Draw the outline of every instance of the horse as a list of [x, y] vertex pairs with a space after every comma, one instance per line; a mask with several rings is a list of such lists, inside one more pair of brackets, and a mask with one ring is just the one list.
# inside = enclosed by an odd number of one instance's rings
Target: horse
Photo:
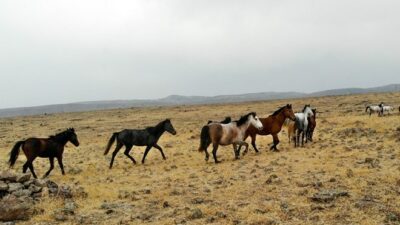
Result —
[[38, 157], [45, 158], [49, 158], [50, 164], [50, 168], [43, 177], [47, 177], [54, 168], [54, 158], [57, 158], [58, 163], [63, 175], [65, 175], [63, 161], [62, 163], [64, 148], [67, 142], [70, 142], [77, 147], [79, 146], [79, 142], [76, 134], [74, 128], [70, 128], [62, 132], [48, 138], [30, 138], [23, 141], [19, 141], [15, 144], [10, 153], [10, 157], [8, 161], [10, 168], [14, 166], [19, 154], [21, 147], [27, 159], [26, 163], [23, 166], [23, 173], [26, 173], [27, 169], [29, 168], [34, 178], [37, 178], [33, 166], [33, 161]]
[[390, 106], [383, 106], [382, 108], [382, 112], [381, 113], [383, 117], [384, 115], [384, 113], [387, 112], [389, 116], [390, 114], [390, 112], [394, 110], [394, 107]]
[[208, 121], [207, 125], [208, 124], [215, 123], [227, 124], [231, 122], [232, 121], [231, 117], [226, 117], [223, 121], [219, 122], [211, 121], [212, 120]]
[[258, 129], [262, 129], [263, 126], [255, 112], [252, 112], [243, 116], [237, 121], [233, 121], [227, 124], [216, 123], [212, 123], [207, 125], [202, 128], [201, 133], [199, 152], [205, 151], [205, 160], [208, 161], [209, 159], [209, 154], [207, 149], [212, 142], [213, 146], [213, 150], [212, 152], [215, 163], [219, 163], [222, 162], [217, 159], [217, 152], [219, 145], [224, 146], [232, 144], [235, 155], [235, 159], [239, 159], [241, 145], [245, 145], [247, 150], [248, 144], [244, 142], [244, 138], [246, 131], [251, 124]]
[[[309, 122], [308, 118], [314, 115], [310, 105], [305, 105], [301, 113], [295, 113], [295, 118], [296, 116], [295, 123], [295, 134], [296, 139], [295, 142], [295, 147], [297, 147], [300, 143], [300, 133], [302, 136], [301, 135], [302, 146], [304, 146], [304, 139], [306, 135], [306, 133], [308, 129]], [[307, 137], [305, 141], [307, 144]]]
[[[279, 143], [278, 133], [280, 132], [285, 121], [288, 117], [291, 121], [295, 119], [295, 116], [293, 112], [291, 103], [286, 105], [280, 108], [271, 115], [266, 118], [261, 118], [260, 120], [263, 125], [263, 129], [260, 130], [253, 126], [250, 126], [246, 132], [244, 140], [246, 140], [250, 135], [251, 139], [251, 143], [254, 149], [258, 153], [259, 151], [256, 145], [256, 135], [273, 135], [273, 144], [270, 149], [270, 150], [274, 151], [278, 151], [277, 146]], [[247, 154], [247, 148], [243, 153], [243, 154]]]
[[312, 142], [313, 140], [313, 134], [317, 124], [316, 123], [316, 109], [312, 109], [313, 115], [308, 118], [309, 122], [309, 124], [306, 134], [306, 138], [310, 141]]
[[365, 112], [368, 112], [370, 117], [372, 115], [370, 114], [377, 113], [379, 117], [380, 115], [381, 117], [382, 112], [382, 108], [379, 106], [374, 105], [370, 105], [366, 107]]
[[115, 157], [122, 147], [125, 146], [126, 148], [124, 153], [135, 165], [137, 161], [129, 154], [133, 146], [146, 146], [146, 148], [142, 160], [142, 164], [145, 164], [145, 159], [149, 151], [153, 147], [159, 150], [162, 156], [163, 160], [166, 160], [163, 150], [157, 143], [158, 141], [165, 131], [175, 136], [177, 133], [172, 124], [169, 118], [152, 127], [148, 127], [144, 129], [125, 129], [119, 132], [115, 132], [110, 138], [105, 150], [104, 155], [107, 155], [111, 148], [114, 142], [116, 141], [116, 147], [113, 153], [109, 168], [112, 169]]

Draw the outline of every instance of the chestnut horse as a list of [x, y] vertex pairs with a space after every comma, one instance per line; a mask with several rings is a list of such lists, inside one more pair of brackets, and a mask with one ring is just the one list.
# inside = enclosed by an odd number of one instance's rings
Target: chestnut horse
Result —
[[[279, 144], [278, 133], [280, 132], [285, 121], [288, 118], [295, 121], [295, 116], [293, 112], [291, 103], [286, 105], [282, 107], [266, 118], [259, 118], [263, 125], [263, 129], [260, 130], [251, 125], [246, 132], [244, 140], [246, 140], [248, 136], [250, 136], [252, 145], [255, 151], [259, 152], [256, 145], [256, 135], [273, 135], [273, 144], [270, 150], [278, 151], [277, 146]], [[245, 155], [247, 152], [247, 148], [243, 153]]]
[[248, 149], [248, 144], [244, 140], [245, 133], [249, 126], [252, 125], [258, 129], [262, 129], [262, 124], [256, 114], [253, 112], [241, 117], [238, 121], [234, 121], [226, 124], [216, 123], [211, 123], [203, 127], [201, 133], [201, 137], [199, 151], [205, 151], [206, 156], [204, 160], [209, 161], [209, 154], [207, 150], [208, 147], [212, 142], [213, 146], [213, 151], [212, 151], [215, 163], [220, 163], [216, 155], [219, 145], [225, 146], [228, 145], [233, 145], [235, 155], [235, 159], [239, 159], [240, 150], [240, 146], [245, 145]]
[[76, 134], [74, 128], [70, 128], [65, 131], [55, 135], [48, 138], [30, 138], [24, 141], [17, 142], [13, 148], [10, 153], [9, 166], [13, 167], [18, 157], [20, 151], [21, 145], [27, 160], [23, 167], [23, 174], [29, 168], [34, 178], [37, 178], [33, 166], [33, 161], [38, 157], [45, 158], [49, 158], [50, 162], [50, 168], [43, 177], [47, 177], [54, 168], [54, 158], [57, 158], [60, 167], [63, 175], [65, 175], [64, 168], [62, 160], [63, 157], [64, 147], [68, 141], [69, 141], [76, 146], [79, 146], [79, 142]]
[[308, 118], [309, 123], [306, 136], [307, 136], [307, 139], [312, 142], [313, 141], [313, 137], [314, 131], [316, 127], [317, 123], [316, 122], [316, 113], [317, 113], [316, 109], [312, 109], [313, 115]]

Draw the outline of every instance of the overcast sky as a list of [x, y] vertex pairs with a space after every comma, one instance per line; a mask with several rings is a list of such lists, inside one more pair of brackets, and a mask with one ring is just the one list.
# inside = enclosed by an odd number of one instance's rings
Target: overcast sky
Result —
[[0, 0], [0, 108], [95, 100], [160, 98], [171, 94], [192, 95], [212, 95], [270, 91], [294, 91], [309, 92], [342, 87], [370, 87], [400, 82], [400, 0], [375, 1], [367, 0], [295, 0], [291, 1], [277, 0], [245, 1], [191, 0], [126, 0], [75, 0]]

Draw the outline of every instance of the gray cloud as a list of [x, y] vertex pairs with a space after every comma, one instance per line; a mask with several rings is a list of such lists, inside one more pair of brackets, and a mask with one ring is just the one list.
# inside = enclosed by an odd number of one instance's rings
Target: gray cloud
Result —
[[107, 99], [157, 98], [172, 94], [197, 95], [211, 95], [266, 91], [301, 91], [308, 92], [332, 88], [358, 86], [365, 87], [400, 82], [400, 44], [400, 16], [397, 11], [400, 6], [400, 1], [373, 1], [367, 0], [343, 1], [187, 1], [96, 1], [92, 0], [82, 1], [22, 1], [5, 0], [0, 2], [0, 76], [1, 80], [0, 99], [0, 108]]

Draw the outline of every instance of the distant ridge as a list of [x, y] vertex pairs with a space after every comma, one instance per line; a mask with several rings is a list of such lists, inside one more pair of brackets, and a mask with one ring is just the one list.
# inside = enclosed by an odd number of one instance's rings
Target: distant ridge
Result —
[[58, 113], [69, 112], [77, 112], [99, 110], [122, 108], [138, 107], [161, 106], [191, 105], [206, 104], [231, 103], [254, 101], [284, 99], [310, 97], [332, 96], [371, 93], [398, 92], [400, 91], [400, 84], [392, 84], [390, 85], [371, 88], [353, 88], [335, 89], [311, 93], [289, 92], [267, 92], [231, 95], [222, 95], [209, 97], [203, 96], [190, 96], [172, 95], [164, 98], [151, 100], [122, 100], [100, 101], [95, 101], [74, 103], [27, 107], [0, 109], [0, 117], [6, 117], [21, 116]]

